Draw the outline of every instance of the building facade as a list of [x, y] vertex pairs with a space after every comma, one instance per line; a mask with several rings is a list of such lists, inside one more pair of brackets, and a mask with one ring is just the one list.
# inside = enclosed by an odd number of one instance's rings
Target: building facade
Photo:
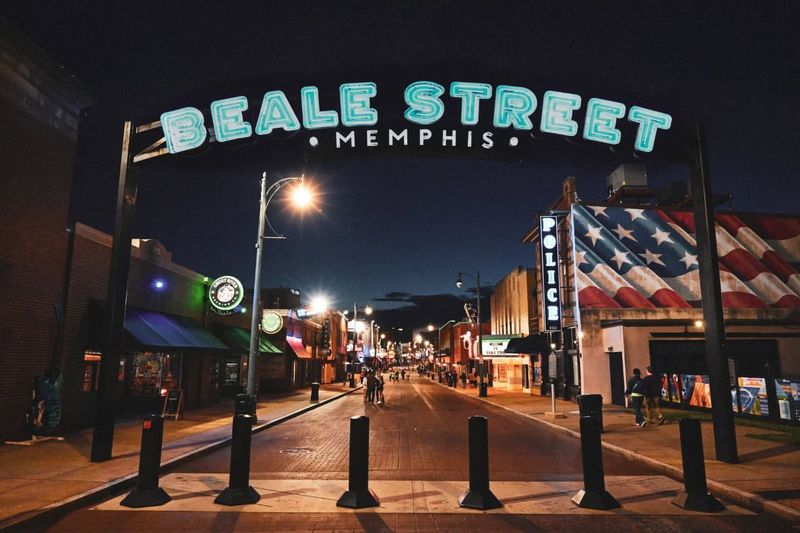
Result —
[[[548, 337], [557, 348], [559, 381], [584, 393], [601, 393], [605, 402], [624, 405], [624, 384], [634, 369], [650, 366], [662, 379], [662, 400], [688, 408], [710, 408], [710, 400], [694, 221], [686, 197], [647, 189], [645, 185], [612, 187], [608, 202], [586, 203], [578, 201], [573, 182], [566, 187], [559, 208], [564, 214], [560, 223], [563, 330]], [[800, 332], [800, 216], [741, 213], [717, 210], [715, 217], [723, 307], [727, 339], [725, 348], [731, 374], [731, 408], [739, 414], [792, 422], [800, 422]], [[526, 239], [538, 245], [538, 234], [534, 229]]]
[[[6, 370], [0, 374], [0, 441], [27, 439], [30, 435], [27, 419], [31, 414], [32, 391], [38, 387], [61, 388], [59, 377], [63, 358], [61, 350], [68, 246], [68, 203], [72, 186], [74, 161], [81, 112], [92, 104], [92, 98], [65, 70], [0, 19], [0, 160], [2, 164], [3, 207], [0, 211], [0, 291], [15, 298], [4, 298], [0, 306], [0, 358]], [[58, 417], [53, 409], [53, 418], [48, 422], [58, 425]]]

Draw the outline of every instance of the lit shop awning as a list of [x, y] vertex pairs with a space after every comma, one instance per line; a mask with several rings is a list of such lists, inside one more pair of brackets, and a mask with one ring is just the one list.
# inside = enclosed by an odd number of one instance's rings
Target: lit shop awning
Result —
[[196, 322], [188, 318], [165, 314], [153, 311], [143, 310], [129, 307], [126, 311], [124, 325], [125, 329], [135, 342], [142, 347], [165, 348], [200, 349], [229, 350], [227, 346], [211, 333], [205, 330]]
[[[243, 328], [238, 327], [218, 325], [214, 329], [217, 336], [231, 349], [249, 352], [250, 346], [250, 332]], [[260, 337], [258, 349], [261, 354], [278, 354], [283, 353], [277, 347], [264, 337]]]
[[287, 342], [299, 359], [312, 359], [311, 355], [307, 352], [302, 342], [302, 339], [295, 337], [287, 336], [286, 338]]

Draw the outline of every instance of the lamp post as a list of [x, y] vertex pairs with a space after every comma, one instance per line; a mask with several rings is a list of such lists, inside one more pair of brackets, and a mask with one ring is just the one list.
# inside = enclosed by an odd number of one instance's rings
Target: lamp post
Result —
[[[247, 387], [247, 395], [255, 396], [255, 368], [257, 361], [259, 341], [258, 328], [259, 323], [261, 276], [263, 241], [269, 239], [285, 239], [286, 237], [277, 233], [267, 219], [267, 209], [270, 202], [280, 189], [290, 183], [297, 182], [301, 185], [295, 187], [293, 198], [294, 203], [301, 208], [310, 204], [312, 199], [310, 191], [302, 185], [304, 177], [290, 177], [279, 179], [267, 188], [266, 181], [266, 172], [263, 172], [261, 180], [258, 236], [256, 244], [256, 261], [254, 275], [253, 302], [251, 310], [252, 314], [248, 364]], [[272, 235], [263, 235], [267, 226], [272, 230]]]
[[[355, 365], [355, 361], [357, 357], [357, 343], [358, 337], [357, 306], [357, 302], [354, 302], [353, 307], [353, 359], [352, 364]], [[373, 310], [371, 306], [367, 305], [364, 309], [364, 313], [368, 316], [372, 314]]]
[[476, 285], [477, 307], [477, 314], [476, 318], [477, 326], [477, 346], [479, 362], [479, 397], [485, 397], [488, 395], [487, 386], [484, 377], [485, 371], [482, 351], [481, 318], [480, 274], [479, 270], [474, 277], [473, 275], [466, 273], [458, 272], [456, 281], [456, 285], [459, 289], [463, 286], [462, 275], [474, 278], [475, 279]]

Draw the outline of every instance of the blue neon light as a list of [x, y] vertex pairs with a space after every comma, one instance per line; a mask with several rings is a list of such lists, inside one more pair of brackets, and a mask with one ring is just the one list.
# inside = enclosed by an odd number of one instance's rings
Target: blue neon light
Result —
[[242, 138], [246, 138], [252, 136], [252, 127], [249, 122], [243, 120], [242, 113], [248, 109], [248, 102], [247, 98], [243, 96], [213, 101], [210, 105], [216, 140], [220, 142], [225, 142]]
[[618, 102], [611, 101], [598, 98], [591, 98], [587, 104], [586, 116], [583, 134], [583, 139], [614, 145], [619, 144], [621, 137], [621, 133], [615, 126], [617, 119], [625, 117], [626, 106]]
[[411, 122], [418, 124], [427, 125], [432, 124], [441, 119], [444, 113], [444, 105], [440, 97], [445, 93], [444, 87], [436, 83], [427, 81], [417, 81], [406, 87], [404, 94], [405, 102], [409, 106], [404, 114], [405, 118]]
[[529, 117], [535, 110], [537, 106], [537, 99], [533, 92], [526, 88], [513, 86], [501, 85], [496, 88], [493, 124], [496, 128], [508, 128], [512, 126], [517, 130], [529, 130], [533, 129], [533, 124]]
[[207, 132], [204, 126], [204, 119], [201, 111], [193, 107], [186, 107], [173, 111], [163, 113], [160, 118], [167, 148], [170, 153], [177, 153], [193, 149], [202, 145], [205, 141], [207, 137]]
[[283, 91], [270, 91], [264, 94], [261, 108], [256, 126], [256, 134], [261, 135], [266, 135], [275, 129], [279, 128], [288, 131], [295, 131], [300, 129], [300, 123]]
[[482, 99], [487, 99], [491, 98], [492, 92], [492, 86], [484, 83], [460, 82], [452, 82], [450, 88], [450, 96], [454, 97], [461, 98], [462, 102], [461, 115], [461, 121], [462, 125], [474, 125], [478, 123], [479, 113], [479, 101]]

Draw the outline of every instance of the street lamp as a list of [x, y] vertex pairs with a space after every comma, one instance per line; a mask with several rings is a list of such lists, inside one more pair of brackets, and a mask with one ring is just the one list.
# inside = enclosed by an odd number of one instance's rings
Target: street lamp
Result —
[[[315, 325], [315, 329], [314, 340], [312, 352], [312, 380], [310, 402], [319, 402], [319, 390], [321, 379], [321, 362], [319, 358], [319, 349], [321, 345], [325, 346], [325, 334], [321, 339]], [[323, 295], [314, 295], [311, 300], [309, 310], [311, 316], [321, 315], [327, 312], [329, 305], [329, 298]], [[321, 328], [324, 332], [326, 319], [324, 316]]]
[[[313, 199], [313, 193], [305, 186], [303, 177], [290, 177], [279, 179], [267, 187], [267, 175], [264, 171], [261, 180], [260, 201], [258, 235], [256, 245], [256, 260], [254, 278], [252, 314], [248, 365], [247, 386], [247, 395], [255, 396], [255, 369], [257, 362], [259, 339], [258, 331], [259, 317], [259, 303], [261, 283], [261, 273], [263, 241], [269, 239], [285, 239], [286, 237], [276, 232], [267, 219], [267, 211], [268, 205], [281, 188], [292, 183], [296, 184], [292, 189], [290, 199], [295, 206], [302, 209], [309, 206]], [[273, 231], [271, 235], [264, 235], [267, 226]]]
[[[358, 317], [357, 310], [357, 302], [354, 302], [353, 307], [353, 359], [352, 363], [354, 366], [357, 355], [358, 326], [357, 317]], [[373, 308], [368, 304], [364, 309], [365, 315], [370, 316], [373, 312]], [[354, 386], [353, 378], [351, 378], [351, 386]]]
[[487, 397], [487, 386], [485, 382], [484, 375], [485, 371], [483, 358], [482, 347], [481, 316], [480, 276], [479, 270], [474, 277], [473, 275], [466, 273], [458, 272], [456, 282], [457, 288], [462, 288], [463, 284], [462, 279], [462, 275], [474, 278], [476, 283], [477, 309], [476, 321], [477, 323], [477, 346], [479, 362], [479, 378], [480, 382], [479, 389], [479, 397]]

